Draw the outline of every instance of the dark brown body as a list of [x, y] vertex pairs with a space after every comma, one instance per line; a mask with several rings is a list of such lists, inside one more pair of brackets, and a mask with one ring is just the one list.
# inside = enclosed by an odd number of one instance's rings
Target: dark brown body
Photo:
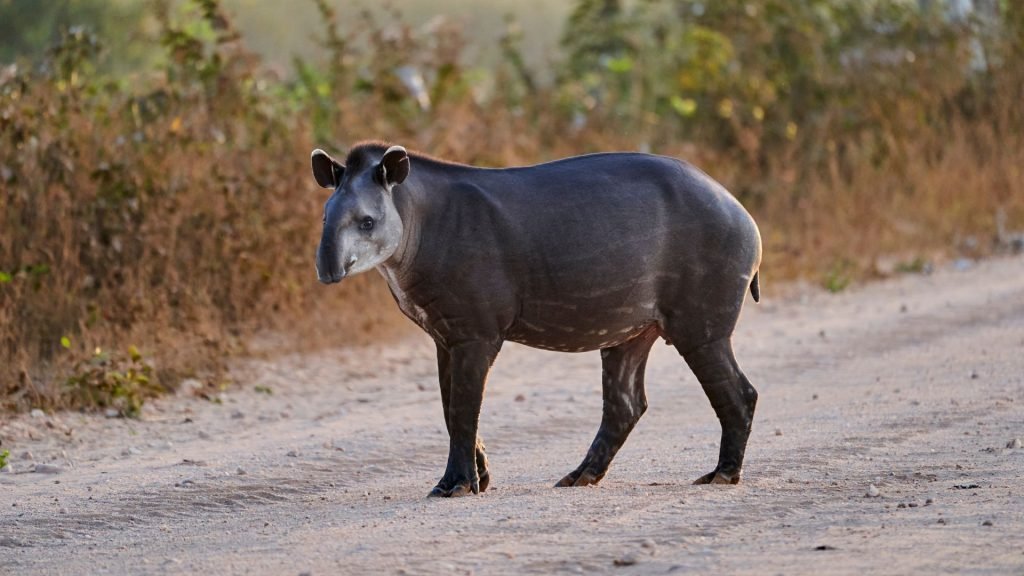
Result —
[[[756, 290], [761, 248], [757, 226], [738, 202], [713, 180], [688, 164], [669, 158], [640, 154], [597, 154], [525, 168], [479, 169], [409, 155], [406, 179], [385, 190], [401, 221], [400, 243], [379, 266], [403, 312], [434, 338], [437, 345], [442, 400], [451, 443], [447, 469], [433, 494], [446, 496], [485, 489], [489, 478], [483, 446], [477, 436], [477, 422], [487, 373], [504, 340], [567, 353], [601, 350], [603, 362], [604, 415], [597, 435], [583, 463], [558, 485], [584, 485], [598, 482], [647, 406], [642, 377], [649, 348], [659, 336], [673, 344], [699, 378], [723, 425], [722, 445], [718, 467], [699, 482], [738, 482], [757, 395], [734, 360], [730, 341], [747, 289]], [[353, 149], [335, 192], [334, 212], [345, 212], [345, 201], [372, 188], [374, 167], [382, 163], [384, 147], [369, 145]], [[344, 276], [345, 248], [336, 241], [329, 202], [320, 257], [321, 278], [334, 261]], [[324, 245], [337, 252], [325, 255]]]

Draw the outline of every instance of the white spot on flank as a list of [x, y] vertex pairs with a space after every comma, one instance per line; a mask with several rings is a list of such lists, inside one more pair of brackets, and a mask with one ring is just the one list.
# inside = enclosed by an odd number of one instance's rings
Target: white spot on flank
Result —
[[608, 330], [604, 329], [602, 329], [597, 332], [598, 335], [603, 335], [607, 334]]
[[621, 333], [625, 334], [635, 330], [636, 327], [630, 327], [620, 330], [620, 334]]

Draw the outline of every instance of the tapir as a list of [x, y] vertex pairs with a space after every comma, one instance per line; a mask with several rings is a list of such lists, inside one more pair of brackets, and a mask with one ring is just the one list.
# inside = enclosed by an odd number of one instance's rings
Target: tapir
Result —
[[717, 466], [694, 483], [737, 484], [758, 395], [734, 359], [731, 338], [748, 290], [759, 301], [758, 273], [762, 254], [760, 235], [754, 219], [724, 187], [694, 166], [674, 158], [641, 153], [593, 153], [527, 167], [479, 168], [409, 152], [403, 147], [371, 142], [352, 147], [343, 165], [320, 149], [312, 151], [312, 172], [319, 186], [333, 190], [324, 208], [322, 235], [315, 257], [318, 280], [328, 285], [374, 268], [383, 276], [402, 312], [435, 340], [441, 399], [450, 442], [446, 470], [429, 495], [447, 497], [486, 491], [490, 478], [484, 445], [477, 431], [487, 375], [505, 340], [541, 349], [574, 353], [601, 350], [603, 413], [598, 432], [581, 464], [557, 483], [559, 487], [597, 484], [647, 407], [644, 376], [648, 352], [659, 337], [675, 348], [698, 379], [720, 421], [722, 432]]

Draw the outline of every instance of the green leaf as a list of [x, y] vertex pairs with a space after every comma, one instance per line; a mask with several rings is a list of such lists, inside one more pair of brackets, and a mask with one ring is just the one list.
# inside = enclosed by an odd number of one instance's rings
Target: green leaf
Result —
[[0, 284], [4, 284], [8, 283], [12, 281], [12, 275], [6, 272], [0, 271]]
[[697, 103], [694, 99], [688, 98], [682, 98], [678, 96], [672, 96], [670, 102], [671, 105], [678, 114], [684, 117], [689, 117], [695, 114], [697, 107]]
[[71, 339], [67, 336], [62, 336], [60, 339], [60, 343], [62, 347], [66, 349], [70, 349], [71, 343]]
[[609, 59], [606, 64], [608, 70], [614, 73], [625, 73], [631, 71], [634, 66], [633, 60], [628, 56], [624, 55], [620, 57]]
[[137, 347], [131, 344], [128, 348], [128, 353], [130, 357], [133, 362], [138, 362], [141, 360], [142, 356]]

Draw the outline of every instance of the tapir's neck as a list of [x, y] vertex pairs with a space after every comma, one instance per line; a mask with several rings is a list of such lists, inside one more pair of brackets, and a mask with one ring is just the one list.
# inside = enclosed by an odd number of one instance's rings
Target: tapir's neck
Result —
[[423, 235], [429, 232], [424, 229], [424, 225], [436, 211], [443, 210], [447, 202], [449, 190], [464, 177], [478, 179], [481, 174], [493, 171], [468, 166], [451, 164], [413, 157], [410, 175], [406, 181], [394, 187], [392, 192], [396, 208], [403, 225], [402, 238], [396, 251], [382, 266], [387, 272], [384, 277], [402, 279], [411, 267], [417, 256]]
[[402, 277], [415, 258], [420, 241], [420, 236], [422, 231], [421, 216], [426, 207], [426, 197], [414, 190], [416, 183], [411, 176], [405, 183], [394, 187], [392, 191], [394, 203], [403, 227], [402, 237], [394, 254], [381, 265], [389, 273], [384, 275], [390, 282], [392, 277]]

